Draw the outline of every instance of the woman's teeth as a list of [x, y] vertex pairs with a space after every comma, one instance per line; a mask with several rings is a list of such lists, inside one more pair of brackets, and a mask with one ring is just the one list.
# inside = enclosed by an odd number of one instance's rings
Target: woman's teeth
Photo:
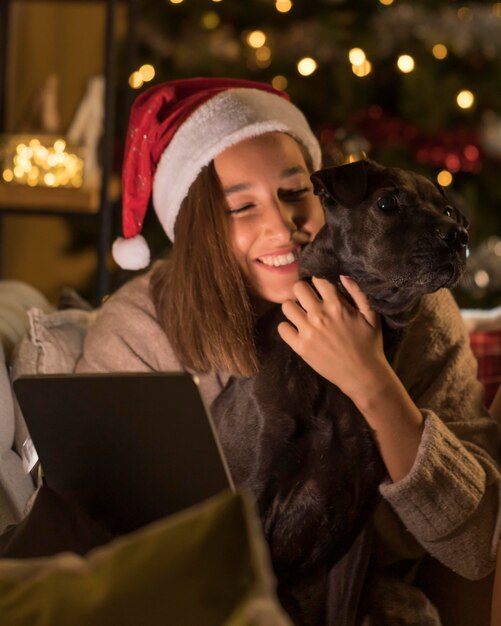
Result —
[[278, 267], [288, 265], [293, 263], [297, 260], [299, 255], [296, 253], [292, 252], [285, 255], [269, 256], [260, 257], [258, 260], [266, 265]]

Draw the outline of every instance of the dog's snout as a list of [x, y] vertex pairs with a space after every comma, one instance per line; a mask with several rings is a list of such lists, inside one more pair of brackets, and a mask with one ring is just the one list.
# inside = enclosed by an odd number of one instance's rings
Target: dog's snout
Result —
[[440, 224], [436, 229], [437, 236], [450, 246], [461, 247], [466, 247], [468, 243], [468, 233], [466, 229], [460, 226], [449, 224]]

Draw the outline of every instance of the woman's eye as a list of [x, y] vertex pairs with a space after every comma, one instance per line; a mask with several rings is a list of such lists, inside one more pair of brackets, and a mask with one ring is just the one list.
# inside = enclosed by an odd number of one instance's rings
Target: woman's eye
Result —
[[303, 188], [287, 190], [284, 190], [283, 195], [287, 198], [295, 199], [300, 198], [308, 192], [310, 191], [310, 187], [305, 187]]
[[391, 212], [399, 210], [399, 205], [397, 197], [393, 194], [386, 194], [377, 200], [377, 206], [381, 211], [386, 212]]
[[448, 217], [452, 217], [453, 213], [453, 211], [452, 207], [446, 207], [443, 212], [444, 215]]
[[240, 207], [234, 208], [229, 208], [227, 211], [228, 214], [235, 215], [246, 211], [254, 207], [254, 204], [247, 204]]

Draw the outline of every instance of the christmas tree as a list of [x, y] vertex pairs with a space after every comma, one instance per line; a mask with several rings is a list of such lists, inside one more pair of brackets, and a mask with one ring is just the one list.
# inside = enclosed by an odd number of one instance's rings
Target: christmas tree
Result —
[[345, 0], [142, 0], [136, 25], [139, 44], [139, 67], [129, 78], [130, 89], [140, 91], [147, 83], [192, 76], [231, 76], [268, 82], [286, 91], [307, 116], [323, 146], [326, 163], [341, 163], [367, 156], [384, 164], [412, 169], [437, 180], [469, 217], [471, 249], [467, 273], [455, 295], [462, 306], [490, 306], [501, 303], [501, 26], [501, 3], [481, 2], [467, 4], [451, 1]]

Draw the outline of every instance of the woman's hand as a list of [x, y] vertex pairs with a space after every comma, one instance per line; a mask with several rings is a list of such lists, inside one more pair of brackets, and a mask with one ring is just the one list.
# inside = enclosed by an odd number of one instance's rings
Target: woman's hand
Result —
[[350, 305], [327, 280], [312, 278], [319, 295], [305, 282], [299, 280], [294, 287], [294, 293], [299, 303], [287, 301], [281, 306], [289, 322], [279, 324], [278, 331], [283, 340], [316, 371], [341, 389], [357, 406], [372, 429], [390, 477], [396, 482], [408, 474], [415, 460], [424, 427], [423, 417], [388, 362], [384, 354], [379, 316], [371, 309], [365, 296], [352, 279], [341, 277], [342, 284], [352, 297], [357, 308]]
[[370, 307], [366, 297], [352, 278], [341, 276], [341, 282], [353, 299], [357, 308], [353, 307], [339, 292], [335, 286], [323, 279], [313, 278], [313, 284], [319, 295], [304, 281], [297, 282], [294, 286], [294, 293], [298, 302], [287, 301], [282, 305], [282, 309], [289, 322], [283, 322], [278, 327], [278, 331], [283, 340], [318, 373], [337, 386], [357, 404], [363, 401], [390, 368], [383, 351], [382, 335], [379, 316]]

